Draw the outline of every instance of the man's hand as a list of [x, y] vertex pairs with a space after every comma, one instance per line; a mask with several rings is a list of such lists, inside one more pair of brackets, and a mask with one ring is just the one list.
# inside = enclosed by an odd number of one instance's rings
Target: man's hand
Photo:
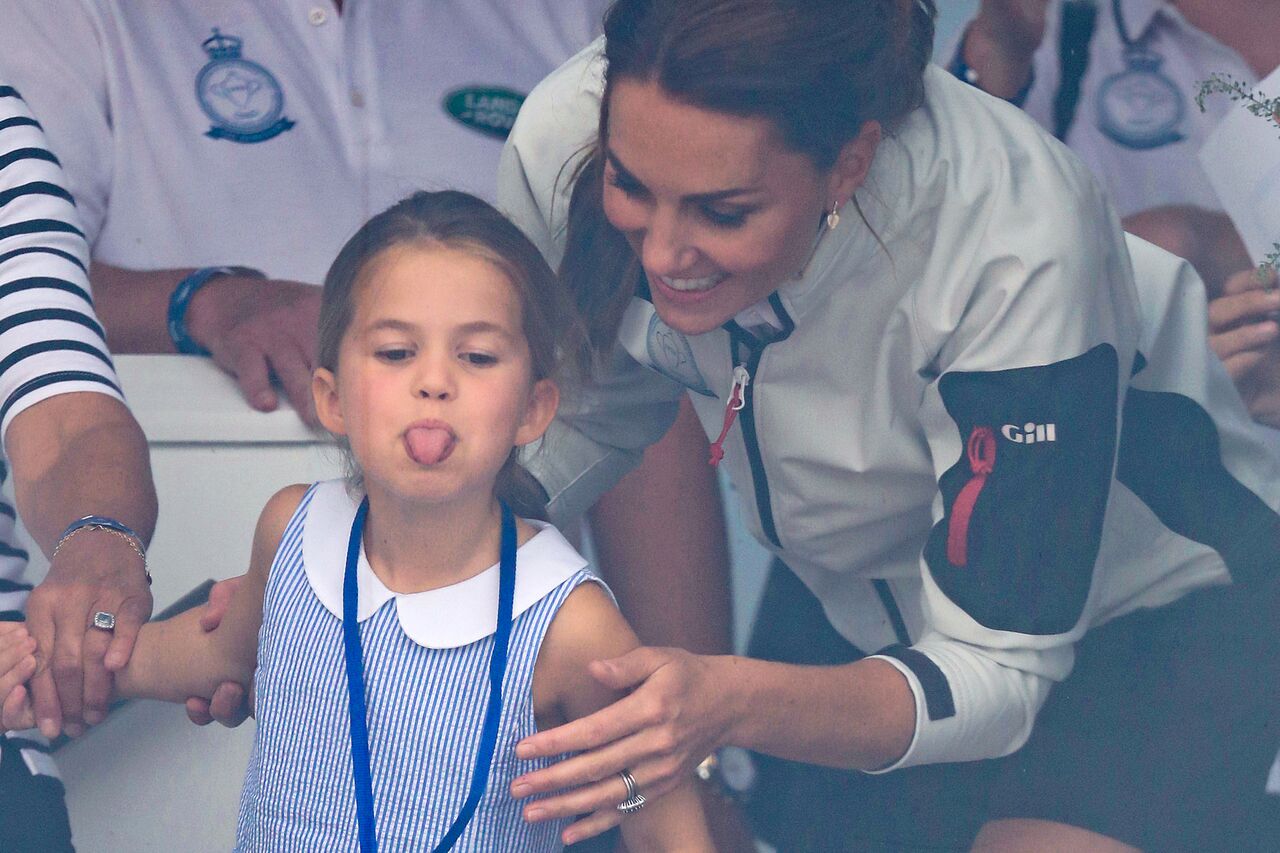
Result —
[[[127, 664], [140, 628], [150, 616], [154, 600], [146, 580], [142, 558], [120, 537], [111, 532], [83, 529], [65, 543], [52, 563], [46, 578], [31, 594], [27, 604], [27, 629], [36, 640], [38, 669], [29, 686], [37, 723], [46, 737], [55, 737], [62, 731], [73, 737], [105, 719], [112, 692], [112, 673]], [[116, 615], [114, 632], [92, 627], [92, 615], [100, 610]]]
[[[189, 719], [196, 725], [207, 725], [215, 720], [229, 728], [237, 727], [245, 721], [250, 712], [245, 686], [232, 682], [225, 682], [219, 686], [210, 701], [200, 697], [189, 697], [185, 706]], [[200, 615], [199, 625], [206, 632], [213, 632], [221, 624], [236, 590], [243, 581], [243, 575], [217, 582], [210, 591], [209, 599]]]
[[986, 91], [1001, 98], [1011, 98], [1018, 94], [1026, 84], [1031, 72], [1033, 56], [1043, 40], [1046, 27], [1048, 0], [982, 0], [979, 13], [968, 29], [963, 46], [965, 63], [977, 74], [979, 85]]
[[307, 424], [316, 425], [310, 384], [317, 357], [317, 330], [321, 288], [293, 281], [224, 276], [215, 278], [197, 292], [191, 300], [186, 317], [187, 329], [196, 342], [209, 350], [216, 364], [237, 379], [245, 399], [257, 410], [273, 411], [279, 403], [271, 379], [278, 379], [294, 409]]
[[1262, 279], [1255, 270], [1246, 270], [1228, 277], [1223, 287], [1223, 294], [1209, 303], [1210, 344], [1226, 367], [1255, 420], [1280, 429], [1280, 322], [1280, 295], [1274, 270]]
[[974, 28], [982, 31], [995, 47], [1009, 57], [1028, 58], [1037, 50], [1044, 38], [1049, 0], [982, 0], [978, 16], [974, 22]]

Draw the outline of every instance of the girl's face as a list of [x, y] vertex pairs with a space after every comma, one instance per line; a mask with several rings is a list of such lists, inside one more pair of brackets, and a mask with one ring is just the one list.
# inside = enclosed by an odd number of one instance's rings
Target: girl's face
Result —
[[383, 250], [365, 265], [354, 287], [355, 310], [340, 347], [337, 376], [322, 368], [315, 372], [313, 391], [320, 421], [332, 433], [346, 436], [370, 490], [383, 489], [407, 499], [435, 503], [465, 498], [490, 499], [496, 477], [514, 447], [540, 438], [555, 412], [559, 394], [552, 380], [534, 381], [529, 347], [523, 333], [521, 302], [510, 281], [498, 267], [468, 252], [432, 245], [400, 245]]
[[611, 83], [603, 201], [605, 215], [627, 238], [646, 272], [656, 310], [667, 324], [689, 335], [713, 330], [798, 275], [814, 249], [823, 215], [835, 203], [846, 203], [864, 179], [879, 138], [879, 127], [871, 122], [845, 148], [831, 172], [820, 172], [808, 157], [783, 146], [769, 121], [715, 112], [673, 100], [655, 83], [622, 78]]

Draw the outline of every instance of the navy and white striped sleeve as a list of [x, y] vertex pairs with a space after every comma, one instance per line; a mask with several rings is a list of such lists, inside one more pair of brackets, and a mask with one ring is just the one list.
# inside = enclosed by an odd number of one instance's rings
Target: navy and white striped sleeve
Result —
[[66, 189], [62, 167], [47, 145], [42, 129], [16, 90], [0, 83], [0, 441], [16, 415], [37, 402], [59, 394], [78, 391], [100, 392], [123, 400], [102, 327], [94, 313], [87, 273], [89, 250], [71, 194]]

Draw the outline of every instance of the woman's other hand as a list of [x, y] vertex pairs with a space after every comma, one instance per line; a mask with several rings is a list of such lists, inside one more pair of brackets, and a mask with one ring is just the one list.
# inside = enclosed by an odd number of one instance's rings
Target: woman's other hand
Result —
[[[217, 688], [211, 700], [200, 697], [189, 697], [185, 705], [188, 717], [194, 724], [203, 726], [216, 721], [229, 728], [238, 727], [249, 715], [246, 690], [244, 686], [234, 682], [225, 682]], [[209, 598], [199, 619], [200, 627], [207, 633], [217, 629], [226, 614], [231, 601], [244, 576], [238, 576], [217, 582], [210, 591]]]
[[525, 760], [577, 751], [581, 754], [516, 779], [510, 792], [518, 799], [555, 791], [562, 792], [528, 805], [524, 817], [532, 822], [603, 811], [596, 819], [586, 818], [584, 824], [602, 823], [628, 795], [619, 773], [626, 768], [632, 775], [639, 791], [647, 797], [659, 796], [688, 781], [699, 761], [723, 744], [735, 720], [732, 657], [695, 655], [679, 649], [642, 647], [620, 657], [591, 663], [589, 672], [598, 681], [614, 690], [634, 690], [631, 694], [593, 714], [525, 739], [516, 747], [517, 757]]
[[1209, 343], [1227, 368], [1253, 418], [1272, 427], [1280, 428], [1280, 297], [1274, 269], [1261, 278], [1255, 270], [1243, 270], [1226, 279], [1222, 295], [1209, 302]]

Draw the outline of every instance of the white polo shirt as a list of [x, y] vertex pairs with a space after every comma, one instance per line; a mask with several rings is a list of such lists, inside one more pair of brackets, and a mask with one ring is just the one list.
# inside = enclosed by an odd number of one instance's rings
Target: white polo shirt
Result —
[[[1168, 80], [1173, 89], [1149, 89], [1139, 85], [1127, 90], [1121, 77], [1131, 70], [1111, 0], [1098, 0], [1098, 12], [1074, 122], [1065, 141], [1103, 182], [1121, 216], [1164, 205], [1192, 205], [1214, 211], [1223, 209], [1196, 156], [1206, 139], [1229, 109], [1239, 109], [1222, 96], [1207, 99], [1203, 114], [1194, 102], [1199, 83], [1214, 73], [1226, 73], [1252, 86], [1259, 78], [1238, 53], [1189, 23], [1168, 0], [1119, 0], [1126, 34], [1160, 62], [1155, 72]], [[1045, 127], [1053, 131], [1053, 103], [1060, 84], [1059, 43], [1062, 17], [1061, 0], [1050, 0], [1045, 36], [1033, 59], [1034, 80], [1023, 109]], [[1136, 148], [1115, 140], [1106, 127], [1128, 140], [1162, 141], [1149, 148]]]
[[6, 0], [0, 36], [0, 64], [39, 115], [65, 167], [96, 259], [132, 269], [238, 264], [261, 268], [271, 276], [319, 283], [340, 245], [368, 218], [417, 189], [460, 188], [492, 199], [503, 136], [524, 93], [599, 31], [606, 0], [437, 0], [429, 3], [346, 0], [340, 15], [329, 0], [205, 0], [161, 3], [130, 0]]

